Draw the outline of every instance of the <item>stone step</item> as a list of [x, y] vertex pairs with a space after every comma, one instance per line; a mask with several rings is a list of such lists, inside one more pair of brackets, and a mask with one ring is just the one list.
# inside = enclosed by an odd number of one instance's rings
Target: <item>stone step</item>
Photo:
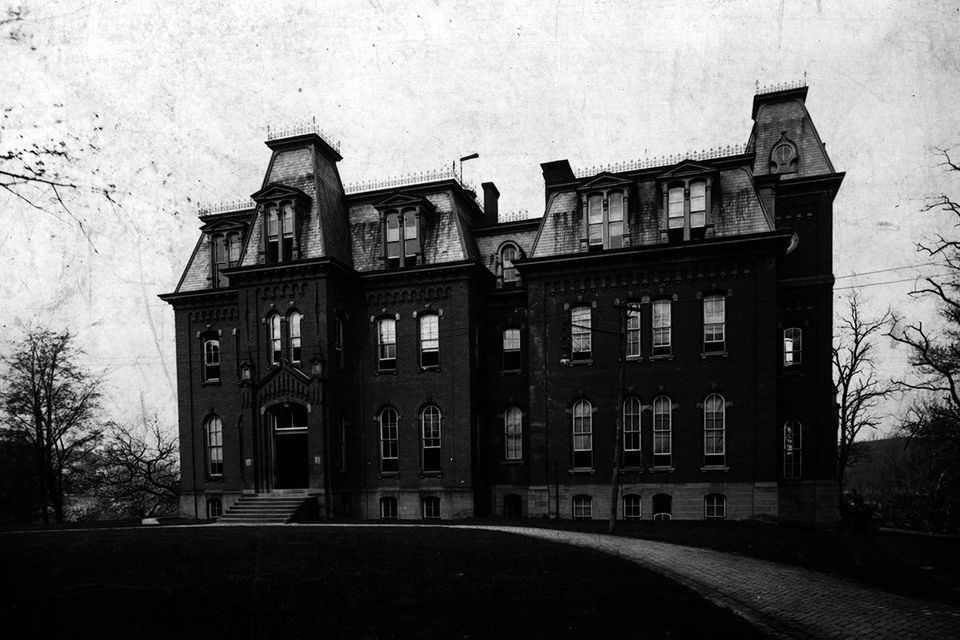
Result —
[[312, 495], [306, 492], [301, 494], [269, 494], [247, 495], [241, 497], [220, 517], [220, 522], [228, 524], [280, 524], [288, 522], [302, 505], [308, 500], [313, 499]]

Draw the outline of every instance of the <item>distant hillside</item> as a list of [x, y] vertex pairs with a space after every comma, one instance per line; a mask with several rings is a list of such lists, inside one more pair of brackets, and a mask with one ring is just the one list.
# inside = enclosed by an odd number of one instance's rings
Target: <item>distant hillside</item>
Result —
[[866, 497], [880, 493], [889, 486], [890, 480], [898, 475], [895, 471], [908, 463], [909, 451], [905, 448], [909, 439], [901, 437], [855, 442], [855, 448], [857, 459], [846, 472], [846, 491], [858, 491]]

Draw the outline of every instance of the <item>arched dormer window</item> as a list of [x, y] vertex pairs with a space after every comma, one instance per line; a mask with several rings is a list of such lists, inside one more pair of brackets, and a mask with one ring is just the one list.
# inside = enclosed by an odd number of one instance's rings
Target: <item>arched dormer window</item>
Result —
[[407, 208], [402, 210], [390, 210], [385, 215], [385, 251], [387, 268], [397, 268], [401, 266], [414, 266], [417, 262], [417, 256], [420, 251], [418, 211], [414, 208]]
[[518, 281], [518, 276], [517, 271], [512, 262], [521, 256], [518, 247], [512, 243], [506, 243], [500, 248], [499, 260], [500, 274], [503, 286], [514, 286]]
[[782, 132], [779, 140], [774, 145], [771, 150], [770, 157], [770, 165], [769, 169], [771, 174], [779, 174], [794, 173], [798, 171], [799, 158], [796, 144], [787, 138], [786, 132]]
[[624, 247], [626, 207], [627, 198], [623, 188], [618, 187], [600, 192], [592, 192], [587, 194], [583, 205], [585, 210], [587, 246], [589, 250], [613, 249]]

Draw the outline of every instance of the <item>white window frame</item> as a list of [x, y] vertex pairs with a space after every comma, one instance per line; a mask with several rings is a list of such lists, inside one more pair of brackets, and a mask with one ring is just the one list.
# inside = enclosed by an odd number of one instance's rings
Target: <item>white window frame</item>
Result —
[[[502, 371], [518, 371], [522, 368], [521, 355], [521, 330], [516, 327], [508, 327], [502, 330]], [[515, 360], [516, 362], [508, 362], [508, 360]], [[514, 364], [518, 366], [507, 366]]]
[[670, 355], [672, 348], [672, 303], [670, 300], [661, 298], [653, 301], [651, 306], [652, 312], [652, 320], [651, 324], [652, 332], [652, 351], [654, 356], [659, 355]]
[[282, 358], [282, 319], [280, 313], [274, 313], [267, 317], [268, 339], [270, 350], [271, 365], [279, 365]]
[[726, 458], [725, 436], [726, 424], [726, 403], [724, 398], [721, 394], [712, 393], [706, 397], [703, 403], [703, 439], [704, 465], [724, 465]]
[[783, 367], [799, 366], [802, 362], [802, 328], [798, 327], [790, 327], [783, 330]]
[[212, 415], [207, 418], [204, 424], [204, 429], [206, 438], [207, 460], [207, 475], [210, 477], [223, 477], [224, 473], [223, 448], [223, 426], [222, 419], [216, 415]]
[[397, 368], [397, 350], [396, 327], [397, 322], [395, 318], [381, 318], [376, 322], [377, 332], [377, 344], [378, 366], [378, 371], [395, 371]]
[[211, 497], [206, 499], [206, 510], [208, 519], [219, 519], [223, 513], [223, 507], [222, 500], [219, 498]]
[[626, 314], [626, 356], [628, 359], [641, 357], [641, 324], [642, 320], [640, 310], [635, 308], [628, 308]]
[[725, 520], [726, 514], [726, 495], [719, 493], [711, 493], [704, 496], [704, 520]]
[[570, 309], [571, 349], [571, 357], [573, 361], [591, 360], [592, 356], [592, 307], [588, 305], [579, 305]]
[[579, 494], [572, 497], [572, 512], [574, 520], [588, 520], [592, 519], [592, 496], [585, 494]]
[[210, 337], [205, 339], [203, 343], [203, 372], [204, 382], [219, 382], [221, 375], [221, 352], [219, 339]]
[[[599, 192], [589, 192], [584, 197], [584, 203], [587, 244], [589, 248], [610, 249], [615, 249], [623, 247], [623, 239], [626, 234], [627, 214], [627, 194], [622, 188], [617, 188]], [[612, 206], [614, 201], [619, 201], [619, 207]]]
[[654, 466], [672, 466], [672, 402], [669, 397], [661, 395], [656, 397], [653, 401], [653, 454]]
[[722, 352], [726, 349], [725, 316], [725, 304], [726, 296], [719, 294], [711, 294], [703, 297], [703, 346], [704, 352]]
[[631, 467], [638, 467], [642, 465], [642, 405], [638, 397], [632, 396], [625, 399], [623, 405], [623, 442], [624, 466]]
[[378, 424], [380, 440], [380, 468], [381, 474], [396, 474], [399, 470], [399, 415], [395, 408], [389, 406], [383, 408], [378, 415]]
[[380, 498], [379, 502], [380, 508], [380, 519], [386, 520], [387, 519], [397, 519], [398, 515], [398, 501], [396, 497], [388, 496]]
[[[439, 474], [442, 469], [442, 457], [441, 453], [442, 443], [442, 415], [438, 406], [430, 404], [423, 408], [420, 413], [421, 441], [421, 471], [425, 474]], [[436, 457], [435, 468], [431, 465], [428, 469], [428, 456], [431, 460]]]
[[521, 461], [523, 458], [523, 435], [522, 412], [519, 407], [513, 406], [506, 409], [503, 416], [504, 430], [504, 459], [510, 461]]
[[290, 363], [299, 364], [302, 358], [301, 339], [301, 333], [302, 315], [297, 311], [293, 311], [288, 316], [287, 327], [288, 325], [288, 338], [290, 357]]
[[439, 332], [439, 313], [425, 313], [419, 317], [419, 336], [420, 342], [419, 346], [420, 360], [420, 365], [422, 369], [437, 369], [440, 365]]
[[422, 517], [424, 519], [441, 519], [441, 502], [439, 497], [435, 496], [425, 496], [421, 499]]
[[[572, 464], [574, 469], [593, 469], [593, 439], [592, 422], [593, 412], [591, 403], [587, 400], [581, 399], [574, 403], [572, 411], [572, 445], [573, 455]], [[589, 457], [588, 464], [577, 464], [578, 458], [582, 459], [587, 457], [587, 453]]]
[[517, 268], [512, 263], [519, 255], [519, 249], [515, 244], [509, 243], [503, 246], [500, 251], [500, 261], [501, 277], [503, 284], [515, 284], [518, 280]]
[[623, 519], [629, 521], [642, 520], [642, 499], [640, 495], [636, 494], [627, 494], [623, 496], [622, 505], [622, 509]]

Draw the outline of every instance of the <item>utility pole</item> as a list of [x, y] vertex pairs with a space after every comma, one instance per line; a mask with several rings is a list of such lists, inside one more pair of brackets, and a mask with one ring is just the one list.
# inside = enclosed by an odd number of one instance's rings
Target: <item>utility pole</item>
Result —
[[618, 334], [619, 348], [617, 396], [616, 408], [614, 457], [611, 484], [610, 511], [608, 527], [608, 533], [613, 533], [616, 525], [620, 484], [620, 478], [623, 444], [623, 404], [626, 357], [626, 342], [625, 317], [629, 304], [616, 300], [614, 304], [618, 310]]

